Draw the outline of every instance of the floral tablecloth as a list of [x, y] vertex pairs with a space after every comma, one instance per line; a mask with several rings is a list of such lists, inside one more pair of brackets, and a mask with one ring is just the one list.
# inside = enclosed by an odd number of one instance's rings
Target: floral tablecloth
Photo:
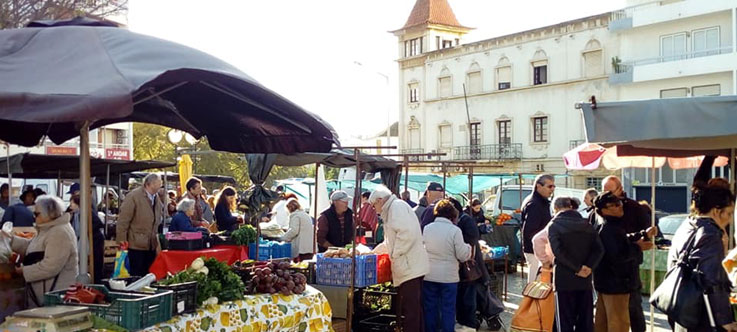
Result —
[[331, 308], [325, 296], [313, 287], [309, 286], [303, 294], [286, 296], [261, 294], [246, 297], [242, 300], [224, 303], [199, 309], [196, 313], [177, 316], [166, 322], [158, 324], [145, 330], [149, 332], [248, 332], [271, 331], [293, 331], [297, 332], [318, 331], [332, 331], [332, 313]]

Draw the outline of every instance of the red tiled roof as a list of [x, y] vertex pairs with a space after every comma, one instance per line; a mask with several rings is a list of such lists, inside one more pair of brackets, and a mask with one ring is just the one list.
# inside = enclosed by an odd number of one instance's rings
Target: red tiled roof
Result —
[[409, 17], [403, 28], [403, 29], [424, 24], [435, 24], [465, 28], [458, 21], [447, 0], [417, 0]]

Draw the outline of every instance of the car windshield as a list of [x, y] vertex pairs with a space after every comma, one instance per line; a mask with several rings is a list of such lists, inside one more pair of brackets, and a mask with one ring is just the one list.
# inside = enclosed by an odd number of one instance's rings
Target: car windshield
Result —
[[[521, 205], [520, 195], [519, 193], [519, 189], [504, 189], [502, 192], [501, 205], [503, 205], [502, 210], [513, 210], [520, 209]], [[531, 189], [523, 189], [521, 195], [523, 200], [531, 193]]]
[[687, 215], [683, 214], [681, 215], [673, 215], [664, 217], [659, 220], [658, 226], [660, 230], [663, 234], [674, 234], [681, 224], [687, 217]]

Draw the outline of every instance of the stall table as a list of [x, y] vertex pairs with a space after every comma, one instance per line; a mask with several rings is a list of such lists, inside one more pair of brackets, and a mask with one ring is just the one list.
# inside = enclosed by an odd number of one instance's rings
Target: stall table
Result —
[[174, 274], [185, 269], [194, 260], [199, 257], [211, 257], [230, 265], [239, 260], [247, 259], [247, 248], [229, 245], [223, 245], [208, 249], [188, 251], [172, 250], [164, 250], [159, 253], [148, 271], [155, 274], [158, 280], [166, 277], [168, 273]]
[[505, 246], [509, 248], [509, 266], [514, 267], [518, 262], [522, 254], [520, 238], [520, 225], [509, 224], [501, 225], [492, 224], [492, 230], [485, 234], [481, 234], [481, 240], [483, 240], [490, 246]]
[[263, 331], [332, 331], [332, 311], [326, 297], [319, 291], [308, 285], [303, 294], [286, 296], [280, 295], [261, 294], [247, 296], [242, 300], [213, 305], [198, 309], [195, 313], [176, 316], [170, 320], [145, 329], [146, 332], [240, 332]]

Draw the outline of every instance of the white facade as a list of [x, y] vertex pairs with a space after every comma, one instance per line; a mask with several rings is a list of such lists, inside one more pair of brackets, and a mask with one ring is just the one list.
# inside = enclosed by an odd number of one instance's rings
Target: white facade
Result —
[[[133, 160], [133, 123], [119, 123], [109, 125], [90, 131], [90, 154], [93, 158]], [[47, 138], [37, 146], [31, 147], [24, 147], [11, 144], [9, 154], [15, 154], [29, 152], [36, 154], [63, 155], [79, 155], [79, 139], [75, 138], [58, 145], [53, 143]], [[4, 148], [1, 152], [6, 152]]]

